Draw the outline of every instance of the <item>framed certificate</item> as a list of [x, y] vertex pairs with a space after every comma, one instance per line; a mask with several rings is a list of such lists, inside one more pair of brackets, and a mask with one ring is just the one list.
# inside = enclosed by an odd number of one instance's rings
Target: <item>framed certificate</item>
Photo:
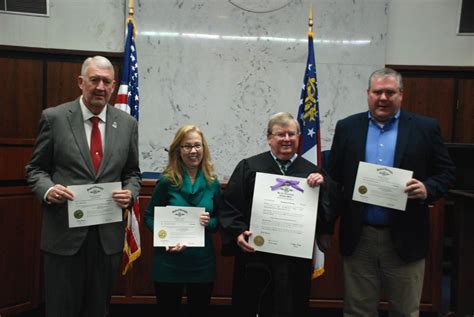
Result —
[[205, 227], [200, 224], [200, 216], [205, 210], [204, 208], [198, 207], [166, 206], [167, 207], [155, 207], [154, 212], [154, 225], [153, 242], [155, 247], [174, 246], [179, 243], [187, 246], [188, 247], [204, 247], [205, 243], [204, 241]]
[[249, 243], [258, 251], [304, 258], [312, 258], [315, 235], [319, 195], [319, 187], [310, 188], [305, 179], [294, 177], [261, 173], [257, 173], [251, 213], [250, 228], [252, 234], [249, 238]]

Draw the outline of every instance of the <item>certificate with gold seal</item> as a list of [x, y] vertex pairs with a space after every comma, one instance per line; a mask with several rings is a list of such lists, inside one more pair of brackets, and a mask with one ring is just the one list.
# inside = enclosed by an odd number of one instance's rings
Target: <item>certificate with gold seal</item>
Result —
[[67, 188], [74, 193], [74, 201], [68, 201], [68, 219], [70, 228], [102, 224], [108, 223], [119, 222], [123, 220], [122, 210], [112, 198], [112, 192], [116, 190], [121, 190], [122, 186], [120, 182], [113, 182], [109, 183], [102, 183], [82, 185], [72, 185]]
[[256, 177], [250, 224], [250, 230], [252, 234], [249, 238], [249, 243], [258, 251], [310, 259], [312, 258], [315, 235], [318, 203], [319, 197], [319, 187], [310, 188], [307, 184], [305, 178], [287, 176], [262, 173], [257, 173]]
[[165, 207], [155, 207], [154, 212], [154, 226], [153, 243], [155, 247], [175, 246], [179, 243], [187, 246], [188, 247], [204, 247], [205, 243], [204, 241], [205, 227], [200, 224], [200, 216], [206, 209], [199, 207], [167, 206]]
[[353, 200], [361, 202], [380, 206], [405, 211], [408, 195], [404, 191], [407, 183], [412, 177], [413, 173], [412, 171], [391, 167], [384, 166], [365, 162], [359, 162], [358, 172], [357, 173], [353, 195]]

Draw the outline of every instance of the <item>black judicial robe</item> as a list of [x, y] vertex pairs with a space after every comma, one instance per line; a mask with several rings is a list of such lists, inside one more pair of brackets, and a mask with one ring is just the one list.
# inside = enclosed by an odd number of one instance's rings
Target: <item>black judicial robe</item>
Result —
[[[236, 255], [236, 252], [240, 252], [240, 248], [236, 244], [236, 238], [243, 232], [249, 229], [251, 209], [252, 205], [256, 173], [259, 172], [273, 174], [282, 174], [278, 165], [269, 151], [249, 158], [243, 159], [236, 167], [231, 177], [223, 194], [219, 209], [220, 209], [220, 216], [221, 234], [223, 246], [222, 255]], [[317, 225], [317, 234], [332, 234], [333, 230], [331, 222], [334, 218], [333, 214], [329, 207], [329, 193], [334, 185], [327, 173], [317, 166], [308, 161], [299, 155], [288, 168], [285, 174], [290, 176], [306, 178], [309, 174], [317, 172], [322, 174], [325, 178], [326, 185], [321, 187], [319, 201]]]
[[[233, 173], [221, 198], [219, 209], [219, 219], [221, 227], [222, 249], [222, 255], [236, 255], [234, 266], [234, 277], [233, 304], [238, 316], [255, 316], [255, 312], [273, 314], [277, 309], [281, 315], [303, 316], [306, 312], [310, 290], [311, 260], [287, 256], [278, 255], [261, 252], [245, 253], [236, 245], [236, 238], [243, 232], [249, 229], [250, 219], [256, 174], [258, 172], [281, 175], [281, 170], [269, 151], [240, 161]], [[329, 207], [329, 194], [332, 190], [333, 183], [328, 175], [320, 168], [299, 155], [288, 168], [284, 175], [305, 178], [311, 173], [318, 172], [325, 176], [325, 184], [320, 190], [317, 225], [317, 234], [332, 234], [333, 228], [331, 224], [333, 217]], [[267, 286], [265, 281], [258, 285], [259, 280], [264, 280], [264, 275], [268, 275], [267, 281], [272, 281]], [[268, 301], [262, 296], [264, 291]], [[274, 306], [284, 306], [281, 310]], [[284, 278], [280, 278], [282, 270]]]

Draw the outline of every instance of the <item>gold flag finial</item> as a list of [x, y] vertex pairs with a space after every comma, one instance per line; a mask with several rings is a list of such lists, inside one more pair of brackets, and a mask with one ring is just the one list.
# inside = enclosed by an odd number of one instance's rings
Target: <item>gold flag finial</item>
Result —
[[128, 21], [133, 20], [134, 10], [134, 0], [129, 0], [129, 12]]
[[127, 25], [130, 21], [133, 25], [133, 37], [137, 36], [136, 35], [136, 29], [135, 27], [133, 15], [134, 15], [134, 0], [129, 0], [129, 6], [128, 4], [129, 10], [129, 15], [126, 23]]
[[308, 27], [308, 32], [311, 33], [313, 32], [313, 15], [312, 0], [310, 0], [309, 17]]

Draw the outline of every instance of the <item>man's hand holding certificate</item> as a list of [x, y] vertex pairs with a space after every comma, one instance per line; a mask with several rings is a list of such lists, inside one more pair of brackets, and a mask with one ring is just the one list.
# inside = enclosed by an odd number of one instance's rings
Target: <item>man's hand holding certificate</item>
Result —
[[353, 196], [353, 200], [380, 206], [405, 211], [408, 196], [405, 190], [406, 185], [411, 178], [414, 172], [406, 170], [390, 167], [373, 164], [360, 161], [354, 189]]
[[109, 223], [122, 221], [122, 210], [112, 198], [112, 192], [114, 191], [121, 190], [121, 182], [113, 182], [111, 183], [102, 183], [82, 185], [76, 185], [68, 186], [68, 189], [74, 193], [74, 200], [68, 200], [68, 209], [69, 227], [78, 227]]
[[200, 224], [200, 216], [206, 209], [199, 207], [167, 206], [165, 207], [155, 207], [154, 220], [154, 234], [153, 239], [155, 247], [171, 247], [179, 244], [189, 247], [204, 247], [204, 240], [205, 230], [204, 226]]
[[249, 238], [249, 244], [259, 251], [311, 259], [312, 256], [315, 233], [319, 193], [319, 187], [310, 187], [305, 178], [301, 178], [263, 173], [257, 173], [256, 177], [250, 224], [250, 230], [252, 234]]

